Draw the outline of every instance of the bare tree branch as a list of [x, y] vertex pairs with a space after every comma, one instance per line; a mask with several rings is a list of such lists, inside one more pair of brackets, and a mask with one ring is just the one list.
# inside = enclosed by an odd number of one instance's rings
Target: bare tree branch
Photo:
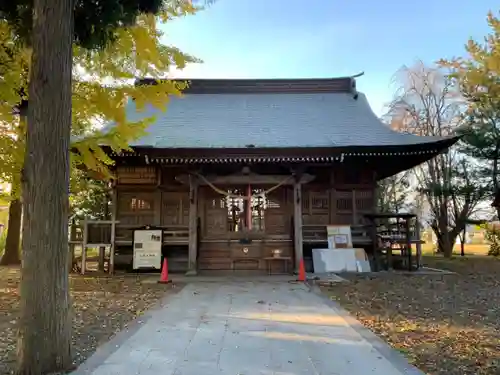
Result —
[[[412, 172], [418, 185], [417, 189], [427, 202], [430, 210], [430, 223], [438, 239], [438, 248], [450, 257], [457, 236], [465, 226], [468, 219], [484, 196], [484, 191], [480, 186], [475, 187], [476, 182], [472, 175], [474, 171], [470, 160], [460, 153], [457, 149], [453, 148], [447, 152], [439, 155], [417, 167]], [[425, 66], [422, 62], [417, 62], [413, 67], [403, 67], [397, 74], [400, 86], [387, 114], [394, 129], [422, 136], [450, 136], [461, 124], [462, 118], [463, 100], [458, 90], [453, 84], [452, 80], [439, 69]]]

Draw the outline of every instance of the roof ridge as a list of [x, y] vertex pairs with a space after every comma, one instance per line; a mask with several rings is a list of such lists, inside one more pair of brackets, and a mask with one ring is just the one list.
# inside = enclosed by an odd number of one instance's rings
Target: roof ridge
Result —
[[[360, 72], [358, 75], [333, 78], [294, 78], [286, 79], [282, 78], [250, 79], [235, 79], [229, 78], [215, 79], [211, 78], [207, 79], [172, 79], [171, 82], [188, 82], [188, 87], [183, 92], [187, 94], [199, 94], [240, 93], [311, 93], [320, 92], [343, 93], [356, 93], [356, 82], [355, 78], [365, 74]], [[161, 81], [151, 78], [141, 78], [136, 80], [136, 85], [154, 85]]]

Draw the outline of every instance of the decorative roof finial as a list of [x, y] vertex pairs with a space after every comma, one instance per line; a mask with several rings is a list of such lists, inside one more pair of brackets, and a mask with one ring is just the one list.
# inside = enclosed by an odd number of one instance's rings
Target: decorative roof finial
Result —
[[358, 98], [358, 93], [357, 91], [355, 78], [359, 77], [364, 75], [364, 72], [361, 72], [357, 74], [350, 77], [351, 81], [351, 92], [353, 95], [353, 97], [356, 101]]

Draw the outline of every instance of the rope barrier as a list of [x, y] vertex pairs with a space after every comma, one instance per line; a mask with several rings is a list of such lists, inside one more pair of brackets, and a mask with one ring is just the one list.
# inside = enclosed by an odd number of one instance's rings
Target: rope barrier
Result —
[[274, 186], [260, 193], [253, 195], [249, 197], [230, 193], [221, 189], [217, 187], [201, 174], [195, 173], [195, 175], [201, 179], [213, 190], [218, 193], [227, 197], [235, 199], [241, 199], [248, 200], [249, 198], [258, 197], [265, 198], [266, 195], [277, 189], [294, 177], [295, 176], [289, 176], [284, 179]]

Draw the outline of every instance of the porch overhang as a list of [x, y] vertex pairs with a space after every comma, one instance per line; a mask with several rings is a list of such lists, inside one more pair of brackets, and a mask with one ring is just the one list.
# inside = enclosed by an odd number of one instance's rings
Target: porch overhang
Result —
[[419, 144], [391, 146], [364, 146], [317, 148], [275, 148], [219, 149], [208, 148], [202, 149], [166, 148], [146, 147], [132, 147], [130, 151], [125, 151], [120, 153], [110, 152], [112, 158], [125, 164], [162, 165], [217, 165], [240, 164], [299, 164], [325, 166], [339, 163], [358, 164], [370, 164], [380, 178], [385, 178], [411, 168], [433, 158], [450, 147], [460, 139], [456, 137], [451, 137], [433, 142], [426, 142]]

